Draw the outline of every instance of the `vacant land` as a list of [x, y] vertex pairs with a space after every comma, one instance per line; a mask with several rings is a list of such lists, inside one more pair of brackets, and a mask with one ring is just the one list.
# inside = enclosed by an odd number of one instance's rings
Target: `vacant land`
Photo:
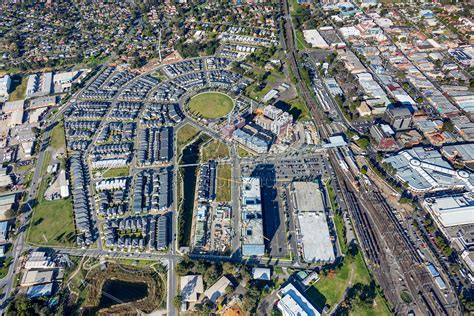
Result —
[[233, 108], [234, 104], [232, 99], [228, 96], [224, 94], [216, 92], [205, 92], [197, 95], [191, 98], [188, 105], [190, 113], [203, 118], [209, 119], [213, 119], [220, 118], [228, 114]]
[[201, 160], [202, 162], [206, 162], [210, 160], [214, 160], [228, 158], [230, 155], [228, 146], [219, 140], [213, 139], [202, 147], [202, 151]]
[[122, 167], [120, 168], [109, 169], [107, 170], [101, 175], [106, 178], [121, 177], [129, 176], [129, 167]]
[[298, 97], [287, 102], [291, 106], [288, 112], [292, 115], [295, 120], [306, 120], [310, 118], [309, 111], [307, 107], [302, 100]]
[[217, 168], [217, 174], [216, 197], [216, 202], [227, 202], [231, 201], [231, 180], [232, 182], [231, 175], [231, 165], [227, 164], [220, 164]]
[[51, 146], [55, 149], [65, 148], [65, 139], [64, 124], [62, 121], [56, 125], [53, 129], [51, 133], [51, 140], [50, 142]]
[[28, 234], [28, 242], [29, 242], [35, 245], [60, 246], [73, 246], [75, 238], [75, 230], [73, 218], [72, 202], [71, 198], [60, 200], [50, 201], [44, 200], [40, 195], [38, 204], [34, 209]]
[[36, 205], [33, 206], [33, 213], [28, 232], [27, 237], [28, 242], [35, 245], [54, 246], [74, 246], [75, 230], [73, 215], [72, 198], [50, 201], [44, 199], [44, 193], [51, 179], [46, 172], [51, 159], [51, 153], [46, 150], [41, 170], [42, 179], [38, 189]]
[[12, 88], [10, 88], [14, 91], [9, 95], [9, 101], [15, 101], [24, 99], [27, 86], [28, 77], [13, 76], [12, 79]]
[[177, 151], [178, 155], [180, 154], [182, 149], [195, 137], [201, 132], [196, 128], [191, 125], [187, 124], [183, 126], [177, 131]]

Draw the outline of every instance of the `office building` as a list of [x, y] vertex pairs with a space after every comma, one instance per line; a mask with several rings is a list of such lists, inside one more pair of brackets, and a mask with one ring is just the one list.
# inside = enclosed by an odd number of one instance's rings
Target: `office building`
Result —
[[396, 131], [409, 129], [411, 124], [412, 115], [409, 109], [405, 107], [389, 107], [385, 113], [385, 119], [395, 130]]

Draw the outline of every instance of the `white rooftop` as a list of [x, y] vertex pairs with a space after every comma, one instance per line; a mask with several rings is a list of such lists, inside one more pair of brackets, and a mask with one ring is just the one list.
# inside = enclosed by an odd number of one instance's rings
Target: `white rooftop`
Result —
[[442, 225], [446, 227], [470, 224], [474, 224], [474, 197], [470, 194], [463, 195], [456, 195], [434, 198], [425, 199], [425, 204], [430, 212]]
[[294, 285], [290, 283], [283, 288], [280, 293], [282, 297], [278, 303], [278, 307], [283, 315], [294, 316], [301, 316], [305, 315], [310, 316], [319, 316], [320, 314], [302, 294], [298, 290]]
[[335, 258], [334, 250], [329, 231], [322, 193], [317, 184], [310, 182], [296, 182], [292, 185], [294, 186], [298, 221], [300, 230], [297, 243], [301, 243], [303, 250], [303, 255], [306, 262], [332, 262]]

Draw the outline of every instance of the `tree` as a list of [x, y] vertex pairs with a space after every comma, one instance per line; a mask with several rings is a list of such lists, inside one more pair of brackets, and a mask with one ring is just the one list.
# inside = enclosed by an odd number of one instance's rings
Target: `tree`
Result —
[[173, 303], [176, 308], [180, 308], [182, 304], [182, 296], [180, 295], [176, 295], [174, 298]]
[[368, 170], [368, 169], [366, 165], [363, 165], [360, 169], [360, 173], [364, 175], [366, 175]]
[[448, 120], [444, 122], [442, 128], [443, 131], [454, 132], [454, 124], [449, 120]]
[[232, 275], [234, 272], [234, 267], [231, 263], [227, 262], [225, 262], [222, 267], [223, 267], [223, 273], [228, 275]]

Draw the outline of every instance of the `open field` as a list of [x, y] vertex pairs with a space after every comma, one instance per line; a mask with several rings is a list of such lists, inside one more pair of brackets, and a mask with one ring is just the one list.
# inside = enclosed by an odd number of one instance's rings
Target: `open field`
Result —
[[231, 173], [232, 173], [230, 164], [219, 164], [217, 168], [217, 174], [216, 197], [216, 202], [227, 202], [231, 201]]
[[177, 131], [177, 137], [176, 135], [177, 141], [177, 151], [178, 155], [180, 154], [182, 149], [195, 137], [200, 133], [200, 131], [191, 125], [187, 124], [183, 126]]
[[129, 167], [120, 167], [122, 168], [118, 168], [110, 169], [107, 170], [101, 175], [106, 178], [120, 177], [124, 177], [129, 175]]
[[46, 174], [47, 168], [51, 160], [51, 153], [46, 150], [41, 170], [42, 179], [38, 189], [36, 205], [33, 206], [33, 213], [30, 221], [31, 225], [28, 229], [27, 238], [28, 242], [36, 245], [55, 246], [73, 246], [75, 239], [75, 229], [73, 215], [72, 198], [50, 201], [44, 199], [44, 193], [51, 178]]
[[206, 93], [201, 93], [191, 98], [189, 102], [188, 107], [189, 112], [199, 117], [202, 117], [208, 119], [214, 119], [223, 117], [229, 113], [234, 107], [234, 103], [232, 99], [228, 96], [224, 94], [216, 92], [204, 92]]
[[228, 158], [230, 155], [228, 146], [222, 142], [216, 139], [213, 139], [208, 143], [202, 146], [202, 151], [201, 160], [202, 162], [206, 162], [210, 160], [215, 160], [219, 159]]
[[73, 246], [75, 239], [75, 230], [73, 217], [72, 202], [71, 197], [63, 200], [48, 201], [40, 198], [38, 205], [34, 207], [31, 223], [28, 233], [28, 242], [37, 245], [60, 246]]

